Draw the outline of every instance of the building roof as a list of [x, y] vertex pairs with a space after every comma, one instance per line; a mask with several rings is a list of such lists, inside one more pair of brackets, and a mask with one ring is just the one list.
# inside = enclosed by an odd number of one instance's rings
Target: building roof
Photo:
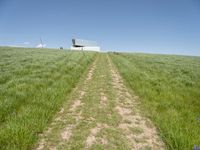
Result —
[[86, 40], [80, 39], [72, 39], [72, 43], [74, 47], [87, 47], [85, 46], [90, 47], [94, 47], [98, 46], [97, 42], [95, 41]]

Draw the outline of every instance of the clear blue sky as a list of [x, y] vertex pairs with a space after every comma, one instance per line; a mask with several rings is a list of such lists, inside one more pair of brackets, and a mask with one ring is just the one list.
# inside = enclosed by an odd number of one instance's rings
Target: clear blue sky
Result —
[[65, 48], [70, 47], [71, 43], [71, 38], [75, 37], [97, 41], [103, 50], [113, 50], [138, 52], [161, 53], [195, 55], [200, 55], [200, 0], [0, 0], [0, 45], [8, 45], [34, 47], [40, 43], [40, 36], [47, 47], [53, 48], [57, 48], [61, 46]]

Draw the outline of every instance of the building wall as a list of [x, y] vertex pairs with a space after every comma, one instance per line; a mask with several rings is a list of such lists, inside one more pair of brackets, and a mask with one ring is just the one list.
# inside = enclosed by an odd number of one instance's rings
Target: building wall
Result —
[[71, 50], [78, 50], [91, 51], [100, 51], [100, 47], [91, 47], [87, 46], [83, 47], [73, 47], [72, 45]]

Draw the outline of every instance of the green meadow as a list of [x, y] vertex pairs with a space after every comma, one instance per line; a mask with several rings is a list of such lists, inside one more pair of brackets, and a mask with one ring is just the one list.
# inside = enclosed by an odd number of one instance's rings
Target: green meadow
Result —
[[[103, 89], [107, 94], [109, 102], [114, 109], [115, 103], [115, 97], [117, 93], [110, 97], [110, 92], [112, 93], [111, 75], [108, 67], [107, 54], [109, 56], [123, 78], [126, 85], [133, 94], [139, 96], [139, 107], [142, 113], [152, 121], [158, 130], [161, 137], [169, 150], [186, 150], [191, 149], [196, 145], [200, 146], [200, 57], [186, 56], [125, 53], [115, 53], [99, 54], [92, 52], [86, 52], [65, 50], [45, 49], [17, 48], [0, 47], [0, 149], [5, 150], [32, 149], [38, 141], [38, 137], [46, 130], [61, 107], [69, 103], [71, 93], [74, 88], [80, 88], [80, 83], [84, 80], [89, 68], [94, 61], [98, 59], [92, 83], [88, 81], [86, 86], [90, 90], [86, 90], [86, 95], [93, 95], [94, 100], [87, 96], [85, 100], [89, 99], [92, 105], [83, 105], [83, 113], [91, 110], [90, 114], [100, 116], [100, 119], [105, 119], [107, 112], [98, 111], [97, 104], [100, 98], [98, 89]], [[80, 133], [84, 133], [89, 130], [88, 126], [84, 126], [87, 128], [80, 127]], [[84, 145], [84, 139], [78, 139]], [[78, 142], [74, 140], [74, 145], [69, 145], [72, 147]], [[113, 135], [112, 140], [118, 137]], [[113, 110], [109, 107], [108, 111]], [[96, 78], [99, 77], [106, 76], [103, 78]]]
[[160, 132], [162, 138], [166, 144], [168, 149], [173, 150], [187, 150], [191, 149], [196, 145], [200, 145], [200, 57], [181, 56], [169, 55], [136, 54], [114, 53], [109, 53], [114, 63], [117, 67], [120, 73], [124, 79], [128, 87], [134, 91], [140, 98], [140, 106], [145, 115], [149, 117], [154, 123]]
[[87, 69], [88, 65], [94, 60], [96, 54], [89, 52], [74, 52], [61, 50], [43, 49], [34, 49], [16, 48], [0, 47], [0, 149], [30, 149], [32, 145], [36, 142], [39, 134], [41, 134], [53, 116], [59, 109], [69, 94], [76, 85], [77, 82], [81, 76]]

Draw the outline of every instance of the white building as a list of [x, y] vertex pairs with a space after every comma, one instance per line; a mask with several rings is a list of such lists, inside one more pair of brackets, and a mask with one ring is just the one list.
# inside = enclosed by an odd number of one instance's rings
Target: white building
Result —
[[98, 46], [97, 42], [93, 41], [78, 39], [72, 39], [72, 43], [71, 50], [78, 50], [93, 51], [100, 51], [100, 47]]

